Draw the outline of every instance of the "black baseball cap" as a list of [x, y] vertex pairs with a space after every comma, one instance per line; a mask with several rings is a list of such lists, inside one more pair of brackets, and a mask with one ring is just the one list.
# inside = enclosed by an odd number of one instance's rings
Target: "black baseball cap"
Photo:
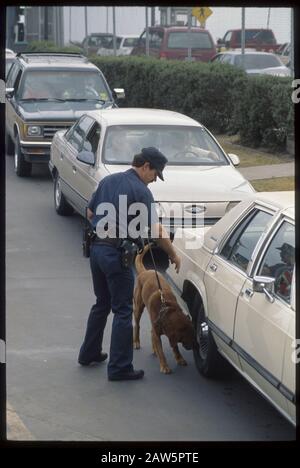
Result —
[[145, 161], [145, 162], [149, 162], [154, 169], [156, 169], [158, 177], [162, 180], [164, 181], [163, 175], [162, 172], [163, 171], [166, 164], [167, 164], [168, 160], [157, 148], [153, 147], [149, 147], [147, 148], [143, 148], [141, 151], [141, 155]]

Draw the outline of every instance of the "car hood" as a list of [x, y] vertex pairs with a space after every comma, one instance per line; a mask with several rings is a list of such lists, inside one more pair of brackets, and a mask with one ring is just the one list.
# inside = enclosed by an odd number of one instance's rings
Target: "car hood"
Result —
[[67, 101], [63, 102], [55, 101], [19, 101], [19, 109], [22, 115], [25, 120], [46, 121], [74, 121], [81, 117], [82, 114], [89, 111], [103, 108], [102, 104], [94, 101], [82, 101], [78, 102], [74, 101]]
[[[167, 166], [164, 170], [164, 182], [159, 179], [154, 183], [150, 184], [149, 187], [156, 201], [177, 202], [194, 202], [205, 201], [209, 202], [224, 201], [239, 201], [245, 198], [245, 196], [254, 192], [253, 188], [249, 183], [239, 172], [239, 171], [230, 165], [224, 166], [207, 166], [203, 167], [195, 166]], [[114, 173], [126, 170], [129, 166], [119, 165], [105, 165], [109, 173]]]
[[290, 71], [287, 67], [283, 66], [279, 66], [277, 67], [273, 67], [262, 69], [248, 69], [247, 72], [249, 74], [265, 74], [277, 76], [291, 76], [291, 72]]

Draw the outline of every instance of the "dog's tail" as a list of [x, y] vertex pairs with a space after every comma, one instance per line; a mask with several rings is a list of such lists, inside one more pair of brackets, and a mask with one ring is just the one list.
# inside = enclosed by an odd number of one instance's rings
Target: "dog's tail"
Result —
[[137, 255], [135, 261], [135, 265], [137, 272], [137, 274], [139, 274], [145, 271], [146, 271], [146, 269], [143, 264], [143, 260], [144, 256], [149, 250], [150, 248], [148, 243], [144, 248], [142, 252], [142, 253]]

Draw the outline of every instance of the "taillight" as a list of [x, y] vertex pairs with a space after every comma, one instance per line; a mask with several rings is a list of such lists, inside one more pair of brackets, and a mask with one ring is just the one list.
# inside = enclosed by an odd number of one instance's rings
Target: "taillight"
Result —
[[167, 58], [167, 54], [164, 52], [160, 52], [159, 58], [162, 59], [166, 59]]

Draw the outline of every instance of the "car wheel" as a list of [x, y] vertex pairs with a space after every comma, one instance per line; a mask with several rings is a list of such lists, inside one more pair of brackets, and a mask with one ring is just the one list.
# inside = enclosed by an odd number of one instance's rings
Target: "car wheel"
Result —
[[194, 360], [198, 371], [206, 377], [216, 377], [223, 376], [228, 368], [227, 363], [218, 351], [207, 320], [202, 302], [198, 297], [193, 306], [193, 323], [196, 334], [196, 345], [193, 350]]
[[5, 136], [5, 147], [6, 155], [8, 155], [10, 156], [14, 154], [14, 143], [12, 139], [8, 133], [6, 133]]
[[31, 173], [32, 168], [32, 164], [26, 161], [25, 160], [24, 156], [21, 150], [20, 143], [18, 138], [17, 136], [15, 144], [14, 157], [14, 166], [16, 174], [20, 177], [25, 177], [30, 175]]
[[72, 214], [73, 213], [73, 209], [70, 204], [66, 201], [65, 197], [62, 192], [61, 187], [61, 180], [58, 174], [55, 178], [54, 183], [54, 201], [55, 209], [58, 214], [62, 216], [67, 216]]

